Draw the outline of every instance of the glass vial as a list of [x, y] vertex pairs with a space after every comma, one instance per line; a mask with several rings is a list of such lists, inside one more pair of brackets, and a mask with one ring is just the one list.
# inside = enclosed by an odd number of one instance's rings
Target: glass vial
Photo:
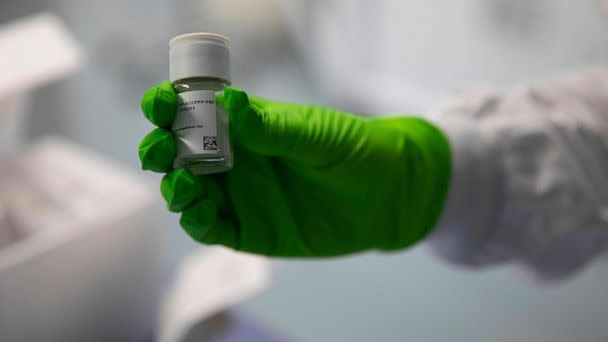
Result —
[[177, 153], [174, 163], [174, 167], [184, 167], [198, 175], [226, 172], [233, 167], [233, 158], [230, 142], [229, 120], [226, 112], [222, 106], [216, 103], [216, 96], [222, 94], [224, 88], [230, 84], [228, 39], [221, 35], [206, 33], [192, 33], [174, 37], [170, 43], [170, 78], [178, 98], [177, 114], [172, 127], [176, 139]]

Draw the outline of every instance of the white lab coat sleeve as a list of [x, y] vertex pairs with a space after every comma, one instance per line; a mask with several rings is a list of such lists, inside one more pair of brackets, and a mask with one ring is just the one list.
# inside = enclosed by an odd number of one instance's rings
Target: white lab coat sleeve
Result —
[[565, 278], [582, 269], [599, 255], [608, 249], [608, 67], [602, 67], [536, 86], [528, 86], [506, 91], [481, 91], [457, 97], [431, 114], [430, 119], [446, 133], [452, 148], [452, 179], [445, 207], [437, 227], [427, 240], [430, 248], [443, 259], [455, 264], [476, 268], [509, 263], [519, 265], [540, 280], [556, 280]]

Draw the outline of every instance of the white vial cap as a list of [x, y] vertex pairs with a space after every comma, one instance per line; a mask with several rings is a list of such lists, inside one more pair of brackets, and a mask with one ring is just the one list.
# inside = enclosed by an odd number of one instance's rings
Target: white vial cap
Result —
[[170, 40], [170, 81], [173, 82], [180, 79], [195, 77], [210, 77], [222, 79], [230, 83], [231, 79], [230, 74], [230, 59], [229, 42], [228, 38], [222, 35], [211, 33], [190, 33], [177, 36]]

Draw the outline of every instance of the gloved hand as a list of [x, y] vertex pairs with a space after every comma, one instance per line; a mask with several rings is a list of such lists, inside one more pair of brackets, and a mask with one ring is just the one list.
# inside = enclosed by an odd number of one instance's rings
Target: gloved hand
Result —
[[234, 168], [228, 173], [198, 177], [184, 169], [171, 170], [176, 148], [172, 134], [167, 128], [175, 116], [176, 96], [168, 81], [147, 91], [142, 101], [142, 108], [147, 119], [165, 128], [157, 128], [144, 138], [138, 150], [143, 168], [167, 173], [161, 183], [161, 191], [171, 211], [182, 212], [180, 224], [193, 239], [208, 244], [221, 244], [238, 250], [271, 256], [333, 256], [372, 249], [393, 250], [412, 245], [427, 235], [433, 227], [441, 211], [450, 180], [450, 159], [448, 142], [440, 131], [422, 119], [411, 117], [367, 119], [321, 107], [281, 103], [247, 96], [242, 90], [227, 88], [224, 98], [218, 98], [218, 104], [224, 104], [230, 119], [235, 161]]

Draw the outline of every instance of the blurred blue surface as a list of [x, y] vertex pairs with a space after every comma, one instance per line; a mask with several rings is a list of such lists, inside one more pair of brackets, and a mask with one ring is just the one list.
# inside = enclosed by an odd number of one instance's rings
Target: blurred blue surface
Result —
[[328, 261], [288, 261], [278, 265], [272, 288], [267, 292], [243, 305], [242, 309], [297, 341], [561, 341], [608, 341], [608, 331], [605, 327], [607, 304], [604, 293], [608, 270], [605, 264], [600, 264], [568, 283], [554, 288], [539, 288], [526, 281], [511, 270], [500, 269], [483, 272], [473, 272], [450, 267], [440, 263], [422, 248], [389, 255], [373, 253]]

